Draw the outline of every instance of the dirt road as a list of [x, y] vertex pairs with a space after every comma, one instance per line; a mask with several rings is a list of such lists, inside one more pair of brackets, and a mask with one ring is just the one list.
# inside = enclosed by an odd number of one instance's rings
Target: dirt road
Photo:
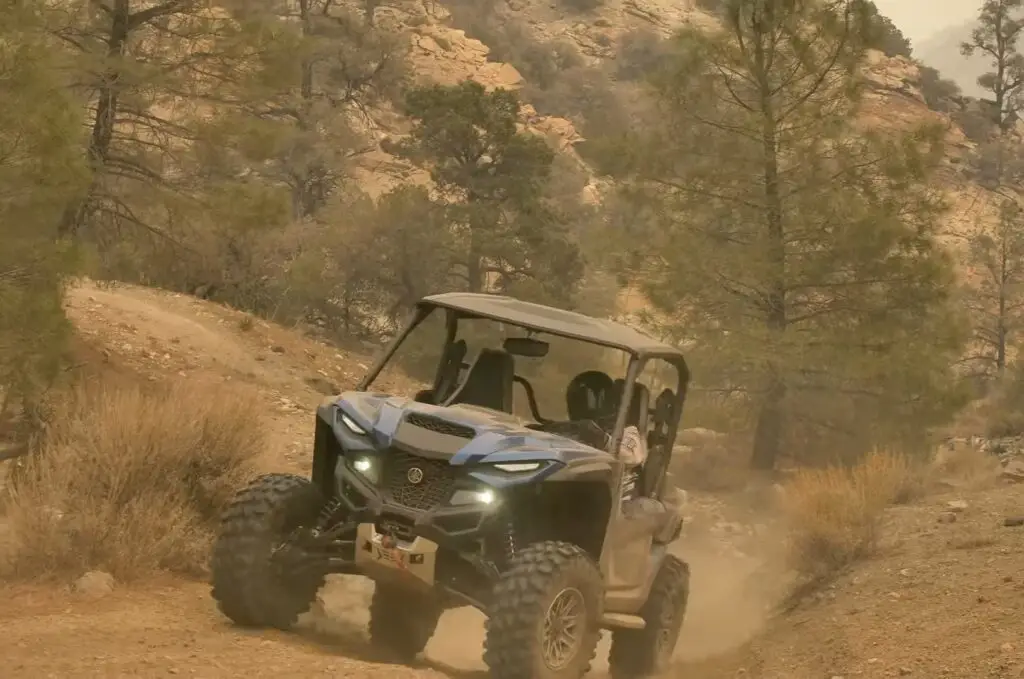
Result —
[[[96, 600], [52, 585], [0, 589], [0, 651], [5, 677], [66, 679], [179, 676], [264, 678], [290, 676], [331, 676], [424, 679], [435, 677], [485, 677], [480, 656], [483, 637], [483, 616], [469, 608], [446, 612], [438, 631], [427, 650], [427, 661], [420, 667], [393, 666], [374, 658], [365, 639], [366, 588], [333, 581], [322, 594], [324, 609], [309, 614], [298, 632], [252, 631], [235, 628], [216, 611], [205, 584], [173, 580], [121, 588]], [[702, 614], [698, 596], [698, 606], [684, 634], [683, 657], [706, 651], [700, 629], [703, 623], [715, 624], [713, 615]], [[742, 626], [737, 610], [713, 606], [722, 611], [720, 622], [730, 616]], [[606, 663], [598, 662], [595, 673], [600, 676]]]

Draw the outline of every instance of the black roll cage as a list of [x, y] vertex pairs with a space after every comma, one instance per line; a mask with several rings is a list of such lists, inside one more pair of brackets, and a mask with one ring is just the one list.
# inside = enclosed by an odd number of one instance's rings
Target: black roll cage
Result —
[[[613, 432], [609, 440], [607, 452], [617, 457], [633, 397], [633, 388], [647, 363], [652, 360], [663, 360], [675, 368], [678, 382], [674, 391], [672, 414], [667, 433], [668, 445], [675, 441], [690, 378], [689, 370], [681, 354], [676, 350], [668, 348], [664, 350], [630, 349], [623, 346], [561, 333], [544, 327], [534, 327], [528, 324], [506, 320], [499, 317], [466, 312], [421, 300], [409, 319], [376, 360], [357, 387], [357, 391], [366, 391], [390, 361], [409, 335], [435, 310], [443, 309], [446, 314], [446, 332], [443, 356], [447, 356], [450, 348], [457, 339], [459, 320], [484, 319], [532, 331], [623, 351], [628, 354], [630, 358], [626, 373], [622, 399], [619, 405]], [[524, 379], [519, 379], [526, 389], [531, 411], [534, 417], [538, 417], [536, 402], [531, 385]], [[442, 367], [444, 361], [439, 361], [435, 374], [435, 380]]]

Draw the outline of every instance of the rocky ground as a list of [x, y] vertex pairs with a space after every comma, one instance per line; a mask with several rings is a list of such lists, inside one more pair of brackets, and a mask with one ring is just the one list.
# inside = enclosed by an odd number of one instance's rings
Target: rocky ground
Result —
[[[674, 676], [707, 679], [808, 679], [896, 677], [947, 678], [1024, 677], [1024, 577], [1020, 573], [1024, 507], [1016, 484], [987, 488], [947, 486], [947, 493], [889, 511], [881, 551], [825, 589], [782, 607], [791, 578], [785, 567], [785, 526], [765, 509], [764, 493], [690, 494], [686, 532], [677, 549], [692, 563], [694, 590]], [[329, 584], [301, 634], [242, 631], [231, 627], [215, 610], [205, 584], [172, 579], [125, 586], [102, 574], [89, 574], [75, 582], [58, 585], [0, 585], [0, 656], [9, 677], [243, 676], [266, 677], [289, 675], [421, 678], [481, 674], [482, 616], [466, 608], [447, 613], [422, 666], [411, 668], [385, 664], [370, 655], [364, 637], [368, 586], [360, 580], [338, 578]], [[141, 379], [185, 379], [196, 385], [227, 380], [243, 381], [258, 388], [275, 431], [274, 454], [266, 459], [266, 467], [303, 473], [309, 466], [310, 412], [326, 393], [351, 386], [368, 364], [368, 356], [331, 349], [305, 336], [190, 297], [125, 286], [109, 288], [83, 284], [70, 293], [70, 314], [86, 343], [81, 352], [82, 370]], [[1007, 470], [1015, 469], [1017, 457], [1005, 452]]]

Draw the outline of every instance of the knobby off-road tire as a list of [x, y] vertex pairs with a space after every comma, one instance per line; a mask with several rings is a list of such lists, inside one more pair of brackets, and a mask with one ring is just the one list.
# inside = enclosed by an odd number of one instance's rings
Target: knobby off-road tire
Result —
[[322, 494], [307, 479], [287, 474], [271, 474], [257, 478], [237, 494], [223, 515], [219, 534], [214, 544], [211, 563], [212, 579], [212, 595], [221, 611], [236, 624], [249, 627], [272, 627], [284, 630], [291, 628], [302, 613], [308, 611], [325, 579], [325, 571], [305, 569], [298, 573], [282, 573], [272, 559], [273, 552], [297, 527], [313, 525], [323, 504]]
[[423, 651], [434, 633], [443, 610], [441, 603], [428, 595], [404, 589], [388, 583], [376, 582], [370, 606], [369, 635], [373, 646], [399, 662], [410, 663]]
[[609, 662], [612, 679], [641, 679], [654, 676], [665, 670], [670, 664], [687, 608], [690, 575], [688, 564], [669, 554], [664, 559], [640, 614], [646, 623], [645, 629], [616, 629], [613, 634]]
[[[516, 554], [506, 572], [496, 584], [487, 622], [484, 659], [494, 679], [579, 679], [589, 670], [600, 637], [604, 592], [604, 584], [598, 567], [583, 549], [571, 543], [549, 541], [530, 545]], [[568, 610], [569, 601], [579, 613], [575, 627], [577, 642], [562, 661], [553, 662], [550, 646], [545, 644], [545, 634], [549, 616]]]

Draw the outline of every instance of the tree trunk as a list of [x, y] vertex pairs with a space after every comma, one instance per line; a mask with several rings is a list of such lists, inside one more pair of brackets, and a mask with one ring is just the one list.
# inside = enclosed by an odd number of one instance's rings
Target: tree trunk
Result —
[[[293, 217], [300, 219], [311, 216], [322, 207], [326, 199], [327, 190], [325, 177], [326, 173], [322, 159], [316, 156], [300, 162], [301, 166], [296, 168], [296, 180], [293, 189]], [[314, 72], [312, 59], [305, 56], [300, 66], [301, 77], [300, 88], [301, 105], [297, 125], [302, 132], [312, 133], [316, 124], [311, 121], [314, 95]], [[313, 35], [313, 25], [312, 8], [309, 0], [299, 0], [299, 10], [303, 36], [308, 41]]]
[[[466, 261], [466, 272], [468, 292], [477, 293], [484, 292], [485, 285], [484, 264], [481, 243], [480, 227], [473, 222], [479, 219], [478, 215], [471, 213], [468, 217], [469, 221], [468, 234], [468, 249]], [[468, 198], [470, 206], [474, 204], [478, 197], [471, 192]]]
[[767, 354], [766, 367], [769, 380], [758, 416], [750, 465], [757, 470], [773, 471], [780, 452], [786, 415], [785, 406], [786, 385], [781, 367], [775, 357], [787, 324], [786, 291], [786, 262], [779, 166], [777, 127], [771, 84], [767, 76], [767, 64], [763, 41], [756, 49], [755, 56], [760, 74], [763, 169], [767, 267], [765, 318], [770, 345], [764, 348]]
[[467, 284], [468, 292], [478, 293], [483, 291], [483, 269], [479, 255], [472, 251], [470, 251], [466, 264], [467, 270]]
[[96, 112], [87, 153], [87, 157], [92, 174], [92, 180], [85, 194], [72, 202], [66, 207], [58, 229], [59, 237], [75, 237], [88, 219], [92, 201], [101, 183], [104, 169], [108, 160], [118, 112], [119, 99], [120, 65], [118, 61], [123, 57], [130, 31], [130, 11], [129, 0], [116, 0], [111, 11], [111, 22], [107, 45], [107, 59], [109, 63], [99, 83], [96, 107]]
[[786, 394], [786, 385], [778, 376], [772, 376], [759, 412], [754, 436], [751, 466], [754, 470], [769, 472], [774, 470], [780, 453], [784, 430], [785, 414], [784, 402]]
[[1007, 237], [1004, 233], [1001, 239], [1001, 259], [1000, 282], [998, 306], [997, 331], [996, 364], [997, 374], [1001, 376], [1004, 372], [1006, 365], [1007, 325], [1007, 271], [1008, 265], [1006, 251], [1007, 245], [1006, 241]]

